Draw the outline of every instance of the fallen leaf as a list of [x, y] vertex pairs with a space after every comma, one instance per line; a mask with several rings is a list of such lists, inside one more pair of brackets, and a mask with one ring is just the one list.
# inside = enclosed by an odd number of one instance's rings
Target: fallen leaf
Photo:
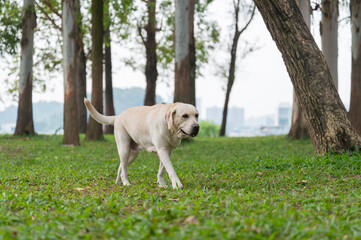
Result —
[[84, 188], [74, 188], [78, 191], [84, 191]]
[[308, 183], [308, 181], [306, 180], [302, 180], [302, 181], [297, 183], [297, 184], [301, 184], [304, 185]]
[[179, 200], [179, 198], [171, 198], [167, 199], [170, 201], [174, 201], [178, 202]]
[[199, 221], [197, 220], [195, 216], [192, 215], [188, 217], [184, 220], [184, 223], [189, 224], [199, 225]]

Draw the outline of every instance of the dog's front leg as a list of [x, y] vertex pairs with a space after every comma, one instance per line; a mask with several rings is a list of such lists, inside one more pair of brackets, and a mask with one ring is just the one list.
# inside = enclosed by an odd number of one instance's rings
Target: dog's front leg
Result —
[[167, 187], [164, 180], [164, 172], [165, 168], [162, 162], [163, 161], [160, 161], [158, 174], [157, 175], [157, 183], [160, 188], [165, 188]]
[[182, 189], [183, 187], [183, 186], [178, 177], [174, 169], [170, 160], [170, 151], [165, 149], [161, 149], [157, 151], [159, 152], [158, 153], [160, 160], [167, 171], [168, 174], [171, 180], [173, 189], [176, 189], [178, 184], [178, 188]]

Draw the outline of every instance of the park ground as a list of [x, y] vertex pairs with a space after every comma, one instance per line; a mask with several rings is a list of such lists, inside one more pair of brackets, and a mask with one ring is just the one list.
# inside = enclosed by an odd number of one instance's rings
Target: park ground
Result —
[[[80, 147], [62, 146], [62, 136], [41, 135], [32, 137], [16, 137], [9, 135], [0, 135], [0, 239], [361, 239], [361, 155], [348, 153], [341, 155], [315, 156], [312, 144], [309, 140], [293, 141], [284, 136], [245, 138], [214, 138], [200, 137], [184, 143], [172, 153], [172, 162], [178, 175], [184, 186], [183, 190], [159, 189], [156, 182], [159, 161], [156, 154], [142, 153], [128, 169], [128, 176], [132, 186], [117, 185], [115, 181], [119, 162], [114, 137], [107, 135], [104, 141], [82, 142]], [[166, 183], [170, 186], [170, 180], [166, 174]]]

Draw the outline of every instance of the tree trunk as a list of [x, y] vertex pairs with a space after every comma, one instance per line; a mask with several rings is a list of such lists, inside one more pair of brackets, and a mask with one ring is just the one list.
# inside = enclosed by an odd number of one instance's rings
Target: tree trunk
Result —
[[361, 136], [361, 30], [360, 32], [361, 24], [361, 0], [351, 0], [350, 4], [351, 16], [352, 41], [352, 59], [351, 82], [351, 95], [349, 116], [351, 121], [353, 125]]
[[36, 26], [36, 17], [34, 5], [34, 0], [24, 0], [23, 14], [22, 19], [22, 27], [21, 50], [20, 70], [19, 87], [19, 94], [18, 107], [17, 120], [16, 127], [14, 135], [33, 135], [34, 133], [33, 113], [32, 108], [32, 76], [33, 60], [34, 30]]
[[[292, 139], [304, 139], [309, 138], [307, 122], [305, 117], [298, 102], [295, 92], [293, 94], [293, 102], [292, 119], [290, 131], [289, 130], [288, 136]], [[311, 11], [310, 0], [296, 0], [297, 4], [299, 7], [302, 14], [304, 20], [308, 28], [310, 28], [310, 21]]]
[[80, 0], [75, 0], [76, 4], [75, 7], [77, 19], [77, 48], [78, 52], [77, 55], [76, 72], [77, 92], [78, 98], [77, 102], [78, 108], [78, 115], [79, 133], [85, 133], [87, 125], [87, 111], [84, 104], [84, 99], [86, 96], [86, 58], [84, 49], [83, 38], [82, 21], [80, 9]]
[[321, 0], [322, 17], [320, 27], [321, 40], [322, 46], [322, 51], [324, 55], [330, 70], [332, 78], [334, 82], [337, 90], [338, 88], [338, 63], [337, 65], [338, 57], [338, 0]]
[[174, 102], [182, 102], [191, 104], [195, 105], [195, 52], [194, 29], [194, 16], [195, 0], [176, 0], [175, 3], [176, 12], [175, 13], [175, 81], [174, 98]]
[[[113, 97], [112, 76], [112, 68], [111, 47], [110, 28], [109, 24], [106, 29], [105, 32], [105, 86], [105, 115], [110, 116], [115, 115], [114, 105], [113, 101]], [[106, 125], [104, 129], [104, 134], [114, 134], [114, 126], [112, 125]], [[108, 7], [109, 8], [110, 7], [106, 5], [106, 7]], [[109, 17], [109, 15], [105, 17]]]
[[235, 19], [236, 17], [235, 31], [234, 35], [230, 55], [231, 53], [231, 62], [230, 60], [228, 79], [227, 85], [226, 94], [223, 111], [222, 121], [219, 133], [219, 136], [225, 136], [226, 132], [226, 128], [228, 109], [228, 105], [232, 88], [235, 78], [235, 65], [237, 53], [238, 40], [240, 35], [238, 28], [238, 22], [239, 6], [239, 2], [238, 0], [238, 5], [235, 10]]
[[347, 112], [339, 96], [326, 62], [325, 58], [318, 48], [309, 30], [302, 17], [301, 13], [294, 0], [285, 1], [273, 0], [254, 0], [272, 37], [281, 53], [295, 90], [297, 96], [308, 123], [310, 136], [317, 154], [323, 154], [331, 152], [337, 153], [355, 149], [361, 147], [361, 137], [357, 135], [356, 131], [347, 117]]
[[[104, 5], [102, 0], [92, 0], [91, 13], [92, 11], [92, 27], [91, 31], [92, 39], [92, 88], [91, 103], [99, 113], [103, 113], [103, 88], [102, 84], [103, 62], [103, 39], [104, 35], [103, 18], [103, 5]], [[86, 133], [86, 140], [100, 140], [104, 138], [103, 136], [102, 125], [98, 123], [91, 117], [89, 117]]]
[[146, 50], [146, 65], [145, 69], [146, 81], [146, 89], [145, 94], [144, 105], [149, 106], [156, 104], [156, 81], [158, 76], [157, 65], [157, 59], [156, 46], [157, 48], [156, 39], [156, 0], [150, 0], [147, 2], [148, 16], [148, 23], [145, 29], [147, 33], [147, 38], [144, 43]]
[[64, 79], [64, 131], [63, 144], [68, 145], [80, 145], [79, 136], [77, 100], [76, 64], [77, 62], [77, 25], [76, 21], [75, 0], [63, 0], [62, 2], [63, 48], [63, 57]]
[[228, 111], [228, 102], [229, 104], [230, 94], [234, 83], [235, 77], [235, 66], [237, 54], [238, 41], [242, 33], [247, 29], [253, 18], [255, 13], [255, 7], [254, 7], [251, 15], [248, 21], [242, 29], [240, 30], [238, 25], [240, 6], [240, 0], [236, 1], [238, 2], [234, 2], [235, 18], [235, 27], [232, 45], [230, 55], [231, 53], [231, 58], [229, 68], [228, 80], [227, 85], [225, 101], [223, 111], [222, 121], [219, 133], [219, 136], [225, 136], [226, 132], [226, 128]]

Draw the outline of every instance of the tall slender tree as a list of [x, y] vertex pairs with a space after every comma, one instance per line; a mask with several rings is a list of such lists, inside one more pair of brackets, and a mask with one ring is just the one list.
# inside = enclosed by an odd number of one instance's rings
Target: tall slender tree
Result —
[[79, 137], [78, 114], [78, 109], [76, 68], [78, 47], [77, 40], [77, 29], [76, 15], [75, 0], [63, 0], [62, 3], [63, 41], [63, 57], [64, 79], [64, 133], [63, 144], [70, 145], [80, 145]]
[[224, 104], [222, 121], [219, 133], [219, 136], [225, 136], [226, 132], [227, 115], [228, 111], [228, 105], [230, 97], [230, 95], [234, 82], [235, 78], [236, 60], [237, 56], [238, 42], [241, 35], [248, 27], [253, 19], [255, 12], [256, 7], [254, 6], [251, 12], [249, 19], [244, 26], [240, 29], [239, 26], [240, 1], [241, 0], [236, 0], [238, 1], [233, 1], [235, 26], [232, 44], [230, 53], [231, 57], [229, 67], [228, 79], [227, 84], [225, 100]]
[[32, 109], [32, 88], [33, 78], [32, 74], [33, 64], [34, 34], [34, 30], [36, 26], [36, 17], [34, 3], [36, 2], [33, 0], [24, 0], [22, 23], [21, 51], [20, 71], [19, 88], [19, 93], [18, 108], [16, 128], [14, 135], [21, 135], [25, 134], [30, 135], [34, 134], [33, 112]]
[[350, 4], [351, 18], [352, 45], [352, 58], [351, 81], [351, 92], [350, 107], [349, 116], [352, 123], [361, 136], [361, 0], [351, 0]]
[[[105, 55], [105, 115], [112, 116], [110, 115], [115, 115], [114, 105], [113, 101], [113, 97], [112, 74], [112, 66], [111, 47], [110, 28], [111, 22], [109, 10], [109, 0], [105, 1], [104, 9], [105, 37], [104, 35]], [[104, 129], [104, 133], [107, 134], [113, 134], [114, 132], [114, 126], [110, 125], [106, 125]]]
[[196, 101], [195, 96], [195, 74], [196, 70], [195, 61], [196, 61], [195, 54], [194, 25], [194, 16], [195, 0], [175, 0], [175, 73], [174, 100], [174, 102], [182, 102], [195, 105]]
[[320, 27], [321, 39], [322, 47], [322, 51], [325, 57], [331, 73], [332, 78], [337, 90], [338, 88], [338, 62], [337, 64], [338, 58], [338, 14], [339, 16], [338, 7], [338, 0], [321, 0], [322, 17]]
[[[103, 12], [104, 4], [103, 0], [92, 0], [91, 10], [92, 16], [92, 25], [91, 29], [92, 43], [92, 89], [91, 102], [98, 112], [103, 113], [103, 86], [102, 82], [103, 66], [103, 39], [104, 35], [103, 16]], [[89, 117], [86, 133], [86, 140], [100, 140], [104, 138], [103, 136], [102, 125], [98, 123], [91, 117]]]
[[86, 133], [87, 121], [87, 111], [84, 104], [83, 100], [86, 95], [86, 57], [84, 47], [84, 40], [83, 42], [84, 34], [82, 16], [80, 10], [80, 0], [75, 0], [76, 21], [77, 23], [77, 48], [76, 46], [77, 52], [76, 73], [77, 91], [78, 101], [77, 99], [78, 107], [78, 117], [79, 133]]
[[156, 104], [156, 81], [158, 76], [157, 65], [157, 55], [156, 48], [157, 50], [156, 35], [156, 23], [157, 25], [156, 16], [156, 0], [148, 0], [144, 2], [146, 2], [147, 6], [148, 20], [147, 24], [144, 28], [146, 32], [146, 39], [142, 33], [142, 26], [138, 23], [138, 32], [141, 38], [146, 50], [146, 63], [145, 70], [146, 82], [146, 86], [144, 104], [150, 106]]
[[361, 138], [356, 132], [348, 118], [346, 110], [338, 94], [325, 58], [319, 49], [303, 19], [302, 15], [294, 0], [283, 1], [273, 0], [254, 0], [272, 37], [281, 53], [295, 90], [297, 96], [308, 123], [310, 136], [317, 154], [322, 154], [333, 152], [337, 153], [357, 149], [361, 147]]
[[[291, 139], [304, 139], [309, 137], [307, 123], [306, 119], [302, 111], [296, 95], [294, 91], [293, 96], [293, 105], [292, 114], [291, 127], [289, 132], [288, 135]], [[297, 4], [299, 7], [301, 11], [304, 20], [308, 28], [310, 28], [311, 12], [310, 0], [296, 0]]]

